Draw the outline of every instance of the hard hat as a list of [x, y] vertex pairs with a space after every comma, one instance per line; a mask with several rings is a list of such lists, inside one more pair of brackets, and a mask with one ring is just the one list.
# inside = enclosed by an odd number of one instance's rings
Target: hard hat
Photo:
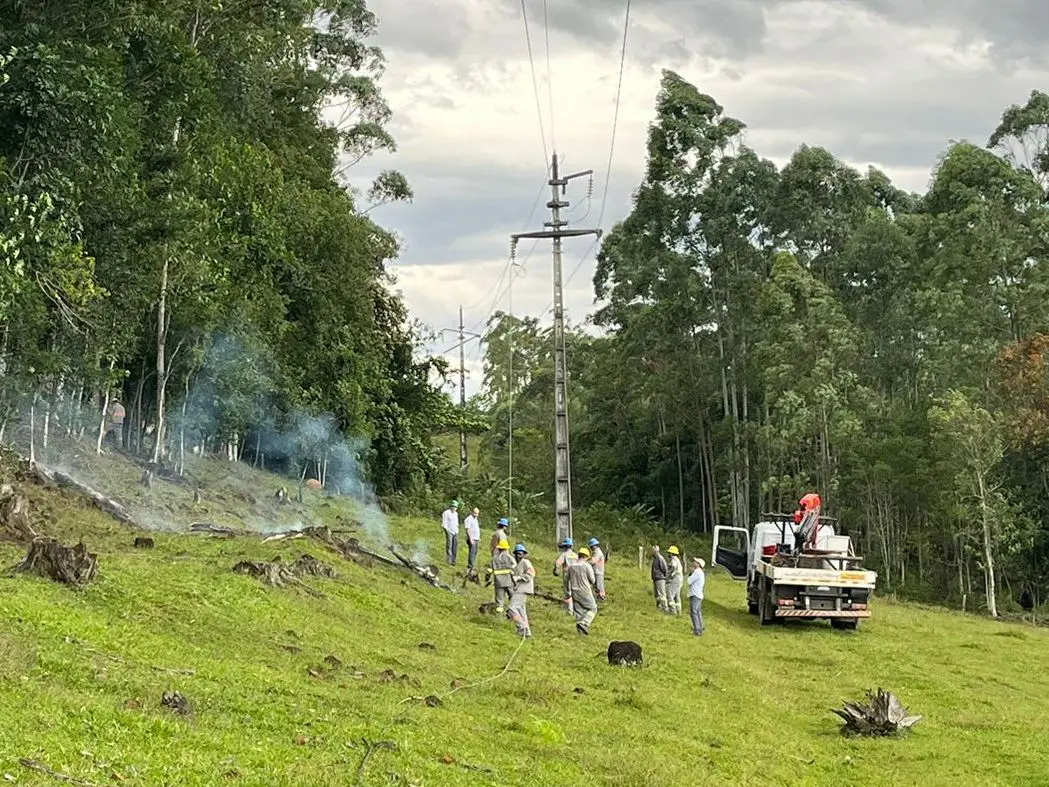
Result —
[[501, 539], [497, 544], [497, 549], [509, 549], [509, 542], [505, 539]]
[[573, 539], [569, 537], [565, 537], [561, 542], [560, 546], [565, 547], [573, 547]]
[[500, 518], [497, 523], [497, 527], [508, 527], [510, 521], [506, 518]]
[[599, 540], [596, 538], [591, 538], [588, 543], [588, 546], [592, 547], [597, 546], [600, 544]]
[[679, 550], [677, 546], [673, 545], [668, 548], [668, 553], [672, 555], [677, 555], [679, 554]]
[[517, 543], [512, 551], [516, 554], [521, 553], [527, 554], [527, 549], [523, 543]]
[[585, 547], [579, 548], [578, 555], [581, 557], [590, 557], [590, 550]]
[[452, 506], [450, 507], [455, 509], [459, 508], [460, 504], [458, 500], [452, 500], [450, 505]]

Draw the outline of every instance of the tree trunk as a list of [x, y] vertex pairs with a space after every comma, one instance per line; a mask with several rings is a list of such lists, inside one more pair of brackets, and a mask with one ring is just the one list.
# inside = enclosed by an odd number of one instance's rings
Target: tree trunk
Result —
[[685, 526], [684, 480], [682, 464], [680, 433], [676, 432], [676, 454], [678, 481], [679, 515], [679, 525], [682, 530]]
[[184, 385], [184, 396], [181, 409], [181, 415], [179, 437], [179, 449], [178, 472], [179, 476], [184, 476], [185, 472], [185, 439], [187, 412], [188, 403], [190, 388], [191, 374], [187, 372]]
[[[103, 442], [106, 432], [107, 415], [111, 396], [107, 377], [107, 381], [102, 398], [102, 404], [100, 420], [97, 436], [96, 447], [96, 454], [101, 455]], [[109, 372], [111, 374], [115, 366], [115, 359], [110, 359]]]
[[29, 458], [30, 466], [34, 466], [36, 463], [35, 438], [35, 412], [38, 395], [35, 391], [32, 398], [30, 410], [30, 453]]
[[159, 463], [162, 459], [165, 422], [166, 361], [165, 352], [168, 325], [167, 308], [168, 283], [170, 259], [168, 250], [165, 249], [162, 266], [160, 291], [158, 307], [156, 347], [156, 367], [157, 381], [156, 404], [157, 415], [154, 435], [155, 440], [152, 458], [153, 463]]
[[980, 500], [986, 581], [986, 594], [989, 614], [994, 618], [998, 617], [996, 598], [996, 584], [991, 525], [990, 519], [991, 515], [985, 479], [982, 473], [977, 473], [977, 480]]

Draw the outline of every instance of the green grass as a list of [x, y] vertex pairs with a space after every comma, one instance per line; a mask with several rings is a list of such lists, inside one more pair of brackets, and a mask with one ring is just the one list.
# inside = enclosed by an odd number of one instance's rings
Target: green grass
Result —
[[[391, 741], [397, 748], [373, 751], [362, 784], [635, 785], [1046, 784], [1045, 751], [1049, 750], [1046, 631], [879, 600], [874, 619], [855, 634], [831, 631], [825, 623], [762, 628], [745, 611], [742, 587], [717, 574], [708, 582], [707, 637], [691, 638], [687, 619], [658, 615], [650, 598], [646, 573], [624, 559], [609, 565], [610, 599], [587, 638], [578, 637], [568, 616], [541, 600], [530, 605], [535, 638], [523, 644], [507, 674], [477, 686], [471, 684], [498, 674], [518, 647], [510, 622], [477, 614], [489, 593], [474, 587], [454, 596], [387, 567], [361, 568], [302, 540], [279, 543], [158, 532], [155, 550], [132, 550], [132, 534], [68, 495], [27, 486], [40, 526], [68, 541], [81, 537], [99, 554], [100, 578], [82, 592], [25, 576], [0, 577], [0, 770], [25, 785], [56, 783], [18, 764], [23, 756], [97, 785], [353, 785], [368, 742]], [[893, 690], [924, 719], [910, 736], [895, 740], [844, 740], [829, 708], [879, 685]], [[274, 589], [229, 570], [240, 559], [291, 558], [305, 550], [334, 564], [341, 577], [310, 582], [325, 595], [317, 599], [298, 589]], [[635, 639], [646, 649], [641, 669], [610, 669], [603, 654], [611, 639]], [[428, 537], [438, 552], [439, 526], [436, 520], [393, 520], [395, 535], [410, 543]], [[158, 483], [153, 494], [180, 519], [193, 518], [183, 490]], [[316, 519], [351, 518], [345, 503], [313, 495], [304, 506]], [[192, 718], [180, 718], [159, 705], [165, 690], [180, 690], [195, 708]], [[255, 485], [260, 502], [278, 485], [275, 478], [237, 470], [240, 484]], [[553, 552], [536, 542], [533, 554], [546, 587]], [[0, 542], [0, 564], [14, 564], [24, 549]], [[194, 467], [201, 476], [215, 477], [225, 466], [217, 462]], [[405, 698], [442, 696], [440, 708]], [[95, 473], [117, 475], [116, 459]], [[222, 510], [231, 515], [237, 486]]]

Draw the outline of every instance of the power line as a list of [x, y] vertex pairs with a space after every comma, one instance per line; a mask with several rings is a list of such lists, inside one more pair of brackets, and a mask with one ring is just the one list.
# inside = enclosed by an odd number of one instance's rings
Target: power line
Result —
[[[606, 174], [597, 226], [601, 226], [606, 207], [610, 183], [619, 112], [621, 103], [622, 83], [625, 66], [631, 6], [631, 0], [627, 0], [619, 67], [615, 105], [611, 134], [610, 147], [606, 169]], [[598, 243], [598, 239], [596, 237], [565, 280], [565, 285], [569, 284], [585, 262]], [[549, 305], [543, 312], [550, 308]]]
[[616, 95], [609, 154], [607, 163], [605, 183], [603, 189], [602, 204], [597, 223], [600, 227], [606, 205], [612, 166], [621, 96], [630, 18], [631, 0], [627, 0], [619, 69]]
[[543, 0], [543, 12], [548, 86], [549, 112], [551, 131], [551, 143], [556, 153], [556, 134], [555, 127], [553, 86], [551, 62], [550, 49], [550, 42], [548, 18], [548, 5], [547, 0]]
[[[526, 0], [521, 0], [521, 6], [528, 54], [533, 85], [533, 89], [539, 124], [539, 128], [541, 137], [544, 154], [544, 161], [548, 161], [550, 157], [549, 155], [545, 132], [545, 128], [542, 115], [541, 103], [531, 41], [526, 4]], [[553, 119], [551, 115], [552, 137], [553, 135]]]

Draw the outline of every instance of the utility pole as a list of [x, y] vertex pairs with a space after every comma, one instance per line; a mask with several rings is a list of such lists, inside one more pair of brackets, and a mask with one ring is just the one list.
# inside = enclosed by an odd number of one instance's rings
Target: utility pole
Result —
[[459, 364], [458, 370], [459, 376], [459, 403], [463, 420], [460, 426], [459, 432], [460, 466], [462, 470], [466, 469], [468, 462], [465, 423], [466, 402], [465, 383], [465, 342], [483, 338], [481, 334], [465, 330], [463, 308], [460, 304], [459, 311], [459, 321], [457, 329], [453, 328], [444, 328], [437, 332], [442, 334], [448, 331], [458, 330]]
[[563, 199], [565, 187], [570, 180], [593, 175], [593, 169], [560, 176], [557, 153], [552, 155], [551, 176], [548, 182], [551, 188], [551, 199], [546, 205], [551, 211], [551, 221], [543, 223], [547, 230], [535, 232], [517, 233], [511, 236], [514, 247], [519, 239], [552, 239], [553, 255], [553, 296], [555, 357], [554, 391], [555, 452], [555, 508], [557, 541], [572, 536], [572, 515], [569, 429], [567, 407], [567, 377], [564, 324], [562, 253], [562, 238], [592, 235], [601, 237], [602, 229], [566, 229], [567, 221], [561, 220], [561, 210], [571, 204]]

